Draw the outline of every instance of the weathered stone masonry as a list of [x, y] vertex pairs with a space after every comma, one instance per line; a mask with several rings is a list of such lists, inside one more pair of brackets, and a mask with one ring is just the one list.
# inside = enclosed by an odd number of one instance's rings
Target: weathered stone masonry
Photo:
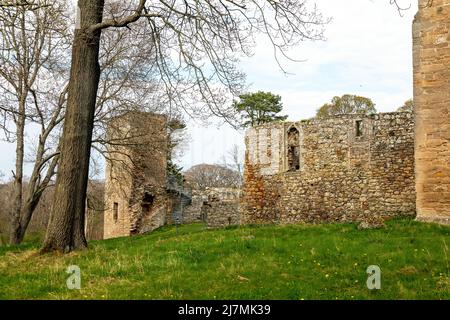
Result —
[[414, 155], [414, 121], [412, 113], [385, 113], [373, 115], [345, 115], [323, 120], [312, 120], [293, 123], [279, 123], [260, 126], [249, 130], [246, 136], [247, 151], [244, 193], [241, 205], [243, 223], [264, 223], [335, 222], [358, 221], [375, 222], [387, 216], [408, 215], [415, 216]]
[[414, 94], [416, 122], [416, 149], [415, 153], [416, 169], [417, 213], [418, 220], [450, 223], [450, 0], [419, 0], [419, 11], [415, 18], [413, 29], [414, 47]]
[[[328, 119], [265, 125], [249, 130], [245, 140], [247, 145], [245, 183], [242, 199], [238, 194], [225, 200], [218, 196], [193, 193], [191, 206], [185, 208], [185, 222], [206, 221], [210, 228], [245, 223], [339, 222], [356, 221], [376, 223], [385, 217], [401, 215], [415, 215], [416, 209], [418, 220], [450, 223], [450, 0], [419, 0], [419, 11], [415, 18], [413, 30], [414, 46], [414, 89], [415, 117], [408, 113], [387, 113], [368, 116], [346, 115]], [[150, 231], [171, 221], [174, 202], [167, 193], [166, 176], [167, 138], [165, 133], [166, 119], [162, 116], [137, 113], [131, 113], [113, 121], [110, 135], [124, 138], [132, 133], [141, 136], [128, 146], [111, 146], [114, 165], [108, 162], [105, 198], [105, 238], [123, 236]]]
[[168, 143], [167, 136], [167, 121], [165, 116], [141, 112], [131, 112], [110, 121], [108, 136], [112, 142], [109, 146], [106, 173], [105, 198], [104, 229], [104, 239], [143, 233], [151, 231], [166, 224], [171, 219], [169, 199], [166, 188], [167, 184], [166, 172]]
[[192, 200], [191, 205], [186, 207], [183, 212], [183, 223], [194, 223], [205, 222], [208, 228], [217, 228], [241, 224], [240, 223], [240, 200], [241, 192], [239, 189], [225, 188], [207, 188], [204, 190], [192, 190]]
[[206, 190], [207, 198], [202, 207], [202, 214], [206, 223], [208, 228], [217, 228], [238, 225], [241, 223], [240, 218], [240, 190], [228, 188], [212, 188]]

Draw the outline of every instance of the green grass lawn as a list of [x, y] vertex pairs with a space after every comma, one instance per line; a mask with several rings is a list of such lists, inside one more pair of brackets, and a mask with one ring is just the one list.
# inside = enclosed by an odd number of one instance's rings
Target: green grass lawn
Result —
[[[175, 227], [167, 227], [145, 236], [90, 242], [90, 250], [64, 255], [39, 255], [36, 245], [31, 244], [18, 247], [0, 247], [0, 299], [351, 299], [450, 299], [450, 272], [449, 263], [450, 227], [421, 223], [409, 220], [396, 220], [388, 223], [385, 229], [359, 231], [354, 224], [332, 225], [252, 226], [210, 231], [199, 225], [182, 226], [177, 234]], [[82, 273], [82, 290], [67, 290], [65, 269], [70, 265], [79, 265]], [[369, 265], [379, 265], [382, 271], [382, 288], [378, 291], [369, 291], [366, 286], [367, 275], [366, 270]]]

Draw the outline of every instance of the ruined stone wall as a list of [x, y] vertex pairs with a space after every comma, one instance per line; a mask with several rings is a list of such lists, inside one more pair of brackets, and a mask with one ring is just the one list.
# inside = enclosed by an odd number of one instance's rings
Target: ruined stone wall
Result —
[[219, 201], [212, 201], [207, 204], [204, 209], [205, 214], [207, 218], [206, 217], [207, 228], [220, 228], [230, 226], [240, 225], [240, 211], [239, 202]]
[[202, 205], [202, 212], [208, 228], [219, 228], [228, 226], [239, 225], [240, 223], [240, 190], [227, 188], [208, 188], [205, 192], [208, 200]]
[[198, 190], [194, 189], [192, 192], [192, 197], [191, 204], [183, 209], [182, 222], [186, 224], [203, 222], [204, 218], [202, 214], [202, 209], [204, 202], [208, 202], [208, 193], [203, 190]]
[[165, 224], [170, 214], [167, 207], [166, 176], [167, 150], [167, 137], [166, 116], [140, 112], [130, 112], [109, 122], [108, 137], [112, 142], [108, 148], [108, 158], [106, 171], [104, 233], [104, 238], [127, 236], [151, 231]]
[[242, 222], [247, 223], [275, 223], [369, 221], [376, 221], [386, 216], [415, 215], [414, 166], [414, 122], [412, 113], [385, 113], [370, 116], [354, 115], [346, 115], [328, 119], [266, 125], [249, 130], [246, 137], [247, 146], [245, 180], [242, 208]]
[[416, 123], [416, 150], [415, 154], [416, 166], [417, 214], [418, 220], [450, 223], [450, 0], [419, 0], [419, 11], [415, 19], [413, 28], [414, 48], [414, 95]]
[[[115, 149], [117, 153], [111, 153], [112, 161], [106, 161], [105, 180], [105, 200], [104, 223], [104, 239], [125, 236], [129, 236], [131, 223], [128, 208], [128, 200], [131, 196], [131, 192], [132, 176], [129, 172], [131, 163], [125, 153], [127, 148], [125, 148], [118, 146]], [[114, 216], [114, 211], [117, 210], [117, 217]]]
[[205, 222], [208, 228], [218, 228], [227, 226], [240, 224], [240, 204], [241, 190], [229, 188], [207, 188], [204, 190], [196, 189], [192, 190], [192, 199], [191, 204], [183, 209], [183, 223], [192, 223]]

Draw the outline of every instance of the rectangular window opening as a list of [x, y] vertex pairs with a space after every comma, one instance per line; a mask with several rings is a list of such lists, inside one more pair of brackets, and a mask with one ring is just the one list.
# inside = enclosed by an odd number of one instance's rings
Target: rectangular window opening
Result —
[[113, 218], [116, 223], [118, 219], [118, 203], [116, 202], [114, 202], [113, 207]]
[[300, 134], [297, 128], [293, 127], [288, 131], [288, 150], [287, 148], [288, 155], [287, 153], [288, 161], [288, 171], [299, 171], [300, 169]]
[[362, 120], [357, 120], [356, 123], [356, 137], [360, 137], [363, 136], [362, 125]]

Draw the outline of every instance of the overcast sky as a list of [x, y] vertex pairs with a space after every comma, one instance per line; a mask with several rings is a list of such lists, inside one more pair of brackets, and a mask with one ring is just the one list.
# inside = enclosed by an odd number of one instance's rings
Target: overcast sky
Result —
[[[412, 22], [417, 9], [417, 0], [399, 0], [404, 7], [411, 5], [411, 9], [404, 12], [402, 18], [388, 0], [316, 0], [318, 7], [325, 16], [332, 17], [332, 22], [327, 26], [325, 34], [327, 39], [325, 42], [305, 42], [290, 52], [292, 57], [306, 61], [298, 63], [287, 63], [283, 65], [291, 75], [283, 74], [274, 60], [272, 48], [266, 43], [260, 43], [255, 50], [255, 56], [241, 62], [241, 68], [246, 72], [250, 85], [250, 91], [269, 91], [281, 95], [285, 114], [289, 115], [289, 120], [296, 121], [314, 116], [317, 109], [337, 95], [356, 94], [371, 98], [376, 104], [377, 110], [381, 112], [395, 111], [403, 102], [412, 97]], [[191, 142], [180, 162], [186, 168], [199, 163], [217, 163], [235, 143], [243, 147], [243, 134], [225, 126], [205, 128], [197, 126], [190, 126]]]
[[[401, 18], [395, 8], [389, 5], [389, 0], [316, 0], [318, 7], [324, 15], [333, 19], [326, 29], [325, 35], [327, 40], [323, 42], [305, 42], [290, 52], [291, 57], [305, 61], [300, 63], [285, 62], [283, 66], [293, 75], [285, 75], [279, 68], [273, 56], [272, 48], [262, 41], [254, 50], [255, 56], [241, 61], [240, 68], [246, 73], [251, 92], [261, 90], [281, 95], [285, 114], [289, 115], [289, 119], [296, 121], [314, 116], [316, 109], [337, 95], [356, 94], [371, 98], [376, 104], [377, 111], [386, 112], [396, 110], [403, 102], [412, 97], [412, 42], [411, 27], [413, 18], [417, 10], [417, 0], [399, 0], [406, 6], [411, 5], [411, 9], [404, 12]], [[236, 143], [243, 149], [243, 133], [238, 132], [227, 126], [205, 128], [191, 123], [189, 128], [190, 142], [179, 162], [185, 169], [200, 163], [218, 163], [227, 152]], [[14, 166], [14, 146], [0, 141], [0, 171], [9, 175]]]

